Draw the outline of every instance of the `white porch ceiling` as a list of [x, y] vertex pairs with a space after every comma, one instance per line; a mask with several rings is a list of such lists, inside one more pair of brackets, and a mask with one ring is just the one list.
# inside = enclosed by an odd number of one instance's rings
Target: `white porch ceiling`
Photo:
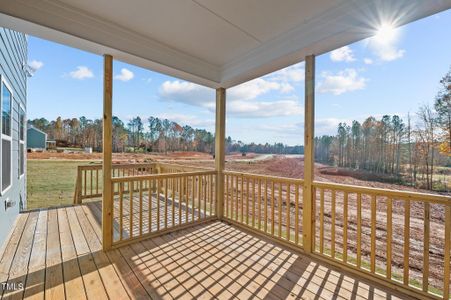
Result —
[[309, 54], [318, 55], [370, 36], [382, 22], [391, 22], [397, 25], [402, 25], [444, 10], [451, 8], [451, 0], [380, 0], [376, 1], [364, 0], [192, 0], [20, 0], [10, 1], [2, 0], [0, 4], [0, 26], [9, 28], [99, 54], [112, 54], [115, 59], [215, 88], [221, 86], [227, 88], [301, 61]]

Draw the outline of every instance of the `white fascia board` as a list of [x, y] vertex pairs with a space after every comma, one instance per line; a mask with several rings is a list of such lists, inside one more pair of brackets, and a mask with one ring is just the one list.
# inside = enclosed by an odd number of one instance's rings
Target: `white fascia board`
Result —
[[54, 2], [47, 2], [39, 1], [38, 5], [34, 5], [35, 2], [7, 1], [0, 1], [0, 26], [63, 44], [99, 55], [108, 54], [112, 55], [114, 59], [128, 63], [210, 87], [215, 88], [219, 86], [220, 76], [219, 67], [206, 62], [200, 59], [179, 51], [108, 22], [104, 22], [98, 19], [61, 6], [57, 6]]

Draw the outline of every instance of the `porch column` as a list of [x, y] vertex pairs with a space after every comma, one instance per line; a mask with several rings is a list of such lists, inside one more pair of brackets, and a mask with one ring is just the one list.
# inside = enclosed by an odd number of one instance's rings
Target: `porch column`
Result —
[[103, 251], [111, 249], [112, 245], [112, 185], [111, 180], [112, 172], [111, 174], [112, 166], [112, 71], [113, 67], [112, 65], [113, 59], [111, 55], [104, 55], [104, 79], [103, 102], [103, 175], [103, 190], [102, 213], [102, 219]]
[[217, 88], [216, 91], [216, 109], [215, 132], [215, 168], [217, 173], [216, 188], [216, 213], [219, 219], [223, 219], [223, 215], [224, 191], [224, 178], [225, 152], [225, 131], [226, 103], [226, 92], [224, 88]]
[[313, 189], [312, 185], [314, 177], [314, 97], [315, 93], [314, 89], [315, 71], [315, 55], [306, 56], [305, 63], [305, 111], [304, 134], [304, 183], [303, 206], [303, 245], [304, 249], [308, 254], [314, 250], [314, 214], [314, 205]]

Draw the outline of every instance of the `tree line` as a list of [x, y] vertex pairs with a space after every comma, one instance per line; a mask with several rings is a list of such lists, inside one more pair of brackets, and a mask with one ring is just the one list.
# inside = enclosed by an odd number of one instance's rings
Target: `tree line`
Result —
[[[153, 117], [144, 120], [138, 116], [131, 119], [126, 123], [116, 116], [112, 116], [113, 131], [113, 152], [160, 152], [183, 151], [194, 151], [214, 154], [215, 135], [204, 129], [194, 128], [188, 125], [183, 126], [174, 121]], [[96, 119], [92, 120], [85, 117], [66, 119], [59, 117], [55, 120], [50, 121], [45, 118], [40, 118], [29, 120], [29, 124], [47, 133], [49, 140], [56, 140], [58, 145], [83, 148], [90, 147], [97, 151], [102, 151], [102, 119]], [[289, 146], [282, 143], [269, 144], [245, 143], [241, 141], [233, 140], [230, 136], [225, 140], [226, 152], [246, 152], [284, 154], [303, 154], [303, 146]]]
[[315, 157], [317, 161], [341, 167], [364, 170], [393, 176], [401, 180], [405, 180], [413, 186], [419, 186], [431, 190], [438, 181], [433, 176], [450, 172], [445, 168], [451, 166], [451, 69], [440, 81], [441, 88], [435, 99], [434, 105], [424, 105], [419, 108], [415, 115], [408, 114], [406, 120], [397, 115], [385, 115], [378, 119], [370, 116], [362, 123], [355, 120], [350, 124], [342, 123], [338, 124], [337, 133], [334, 137], [326, 135], [315, 138]]

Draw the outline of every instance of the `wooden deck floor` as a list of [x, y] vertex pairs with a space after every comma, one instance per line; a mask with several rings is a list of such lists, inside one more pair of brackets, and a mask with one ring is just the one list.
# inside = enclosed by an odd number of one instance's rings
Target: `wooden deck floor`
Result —
[[40, 299], [125, 299], [129, 298], [152, 299], [283, 299], [287, 298], [308, 299], [395, 299], [403, 298], [392, 292], [338, 271], [322, 263], [313, 261], [267, 239], [263, 239], [221, 222], [212, 222], [151, 239], [105, 253], [101, 251], [100, 207], [93, 202], [77, 206], [37, 211], [20, 214], [9, 239], [0, 252], [0, 283], [7, 282], [0, 291], [0, 298], [9, 299], [21, 298]]

